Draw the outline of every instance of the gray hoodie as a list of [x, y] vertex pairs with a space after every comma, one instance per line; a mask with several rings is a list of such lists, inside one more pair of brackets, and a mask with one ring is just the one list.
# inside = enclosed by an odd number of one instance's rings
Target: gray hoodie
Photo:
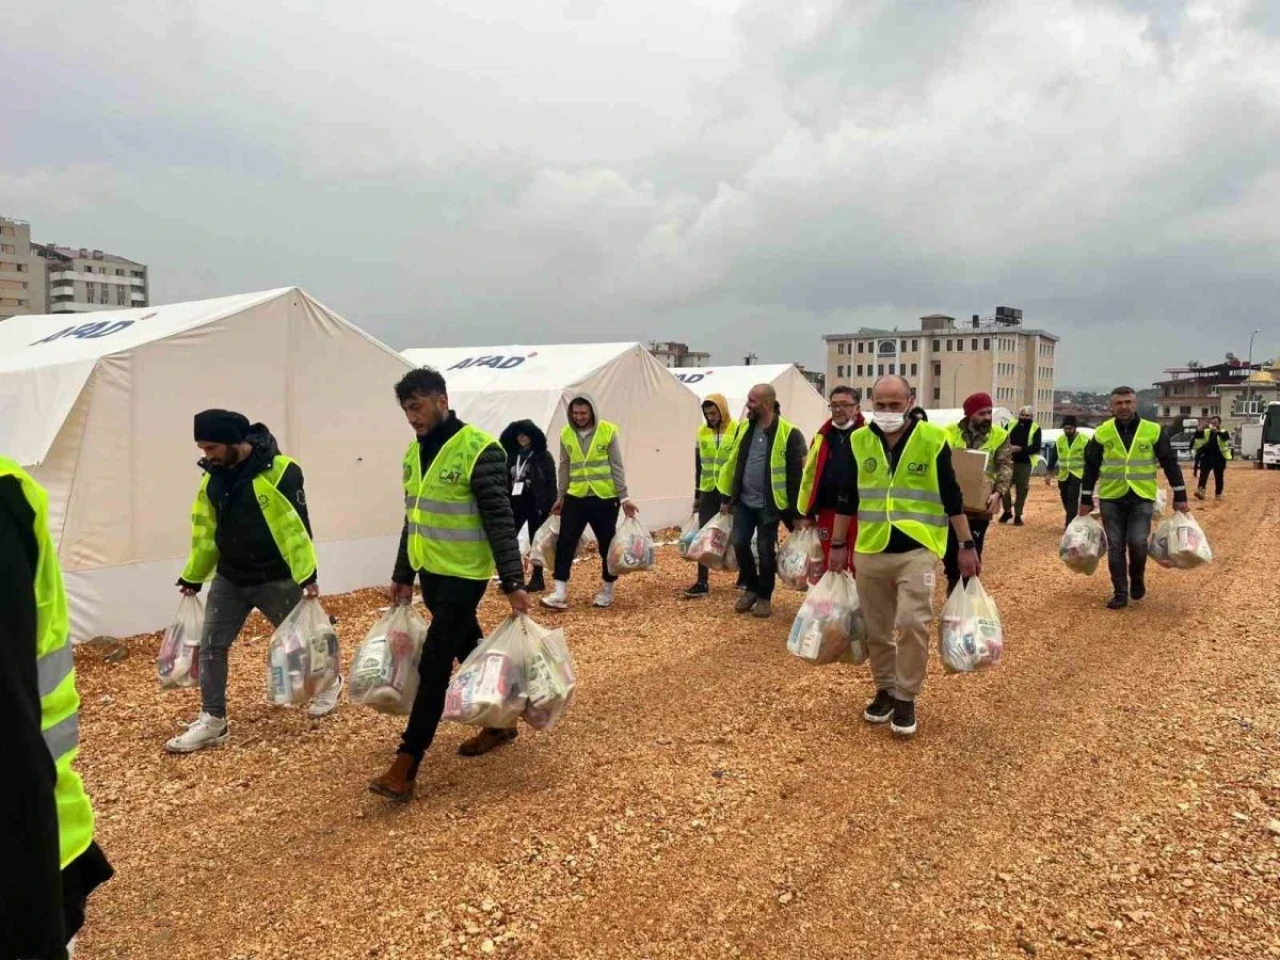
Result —
[[[621, 453], [618, 433], [615, 434], [609, 446], [608, 455], [612, 479], [621, 500], [628, 499], [625, 472]], [[582, 401], [590, 405], [592, 416], [590, 426], [585, 432], [577, 430], [569, 419], [569, 426], [577, 438], [582, 450], [588, 449], [594, 439], [598, 421], [597, 404], [590, 394], [580, 393], [574, 395], [570, 400], [566, 412], [575, 402]], [[570, 465], [569, 452], [562, 441], [560, 448], [558, 479], [558, 496], [562, 501], [569, 487]]]

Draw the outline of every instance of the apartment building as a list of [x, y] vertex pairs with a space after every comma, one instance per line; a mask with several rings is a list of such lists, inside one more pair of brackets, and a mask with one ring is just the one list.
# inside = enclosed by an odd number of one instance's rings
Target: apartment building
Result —
[[886, 330], [863, 328], [855, 333], [825, 334], [828, 389], [843, 383], [868, 393], [876, 378], [890, 373], [905, 376], [916, 389], [919, 403], [928, 409], [959, 408], [970, 393], [989, 392], [996, 405], [1015, 411], [1023, 405], [1033, 405], [1039, 423], [1050, 424], [1053, 418], [1056, 347], [1060, 337], [1046, 331], [1024, 327], [1020, 310], [999, 306], [994, 316], [984, 319], [976, 314], [965, 324], [950, 316], [936, 313], [920, 318], [919, 328]]
[[148, 274], [146, 265], [96, 249], [74, 248], [32, 243], [32, 254], [44, 264], [47, 290], [47, 306], [44, 313], [75, 313], [149, 306]]
[[12, 316], [44, 312], [45, 304], [44, 272], [40, 264], [33, 271], [29, 222], [0, 216], [0, 321]]
[[650, 353], [665, 366], [669, 368], [692, 368], [706, 366], [711, 358], [711, 353], [691, 350], [686, 343], [674, 342], [665, 342], [651, 341], [649, 347]]
[[1200, 422], [1212, 416], [1221, 416], [1225, 428], [1234, 429], [1246, 422], [1254, 422], [1277, 390], [1272, 372], [1267, 369], [1268, 363], [1249, 364], [1234, 358], [1226, 362], [1211, 364], [1196, 364], [1164, 370], [1166, 378], [1154, 383], [1157, 392], [1156, 405], [1156, 419], [1164, 426], [1180, 429], [1189, 421]]

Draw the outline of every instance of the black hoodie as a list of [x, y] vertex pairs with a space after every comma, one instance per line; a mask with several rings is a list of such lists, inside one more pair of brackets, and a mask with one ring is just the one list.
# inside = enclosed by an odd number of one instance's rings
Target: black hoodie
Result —
[[534, 498], [535, 511], [539, 514], [548, 514], [555, 503], [557, 495], [555, 458], [550, 454], [545, 433], [530, 420], [520, 420], [512, 423], [501, 433], [500, 442], [507, 456], [508, 464], [508, 490], [512, 485], [516, 465], [524, 452], [516, 438], [522, 433], [530, 438], [529, 462], [523, 477], [525, 484], [524, 492]]

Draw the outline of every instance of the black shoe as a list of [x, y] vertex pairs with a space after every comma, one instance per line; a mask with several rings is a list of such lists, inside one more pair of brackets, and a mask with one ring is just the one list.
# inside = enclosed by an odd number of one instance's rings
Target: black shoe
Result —
[[906, 738], [915, 734], [917, 727], [914, 705], [914, 701], [895, 700], [892, 713], [891, 730], [895, 734]]
[[1014, 524], [1016, 527], [1020, 527], [1024, 526], [1023, 517], [1019, 516], [1014, 519]]
[[1136, 584], [1131, 586], [1130, 595], [1130, 599], [1135, 602], [1143, 599], [1146, 594], [1145, 584]]
[[864, 712], [864, 721], [875, 724], [882, 724], [889, 721], [893, 717], [895, 706], [895, 700], [889, 692], [884, 690], [879, 690], [873, 700], [869, 703]]
[[1011, 512], [1007, 511], [1001, 515], [998, 522], [1001, 524], [1005, 524], [1009, 523], [1013, 516]]
[[1107, 608], [1111, 610], [1117, 610], [1126, 608], [1128, 605], [1128, 598], [1120, 596], [1114, 596], [1107, 604]]
[[536, 593], [545, 591], [544, 573], [542, 566], [535, 566], [529, 580], [526, 588], [529, 593]]
[[691, 599], [706, 597], [709, 593], [709, 587], [707, 583], [699, 581], [684, 591], [684, 597]]

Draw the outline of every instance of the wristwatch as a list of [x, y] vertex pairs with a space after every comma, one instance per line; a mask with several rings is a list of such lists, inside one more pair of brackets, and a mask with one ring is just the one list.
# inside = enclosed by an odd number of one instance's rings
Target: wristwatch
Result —
[[972, 540], [967, 540], [965, 541], [961, 541], [959, 545], [960, 549], [965, 550], [976, 550], [976, 543]]

